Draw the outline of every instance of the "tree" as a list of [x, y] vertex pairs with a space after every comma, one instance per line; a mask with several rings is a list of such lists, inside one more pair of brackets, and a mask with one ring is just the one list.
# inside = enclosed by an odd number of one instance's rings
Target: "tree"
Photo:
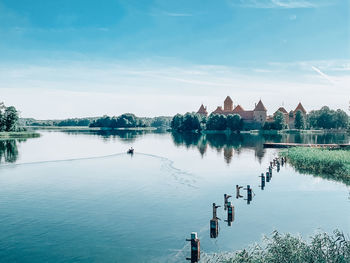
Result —
[[320, 128], [329, 129], [334, 127], [332, 126], [334, 126], [332, 122], [333, 116], [334, 111], [331, 111], [328, 106], [323, 106], [319, 112], [319, 115], [317, 121], [317, 126]]
[[242, 128], [243, 126], [243, 122], [240, 116], [241, 115], [236, 114], [232, 115], [233, 114], [229, 114], [226, 119], [227, 123], [227, 128], [233, 131], [239, 132]]
[[225, 115], [221, 114], [211, 114], [208, 119], [207, 121], [206, 128], [208, 130], [224, 130], [227, 128], [226, 117]]
[[295, 115], [295, 117], [294, 124], [296, 129], [305, 129], [305, 119], [303, 113], [299, 110], [298, 110]]
[[348, 117], [347, 113], [340, 109], [339, 109], [335, 112], [334, 117], [334, 124], [335, 128], [342, 128], [346, 129], [348, 127], [349, 121], [349, 115]]
[[3, 118], [3, 122], [5, 126], [5, 131], [9, 132], [11, 131], [15, 131], [18, 120], [18, 113], [15, 107], [11, 106], [6, 108], [4, 114]]
[[317, 128], [327, 129], [336, 128], [347, 128], [349, 124], [349, 117], [346, 112], [340, 109], [336, 110], [331, 110], [329, 107], [325, 106], [318, 110], [312, 111], [308, 114], [307, 119], [308, 124], [310, 127]]
[[286, 123], [285, 118], [283, 113], [279, 111], [278, 110], [274, 116], [274, 129], [279, 130], [281, 130], [285, 128], [286, 127]]
[[201, 130], [201, 127], [199, 118], [197, 114], [193, 113], [186, 113], [183, 118], [182, 129], [182, 130], [186, 131], [190, 131]]
[[177, 130], [177, 131], [181, 129], [183, 121], [183, 115], [179, 114], [176, 114], [172, 119], [171, 123], [171, 127], [173, 130]]

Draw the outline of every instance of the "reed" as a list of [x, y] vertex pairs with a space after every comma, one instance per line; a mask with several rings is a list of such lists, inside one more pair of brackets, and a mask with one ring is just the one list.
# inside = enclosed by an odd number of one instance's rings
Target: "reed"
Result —
[[300, 237], [289, 234], [281, 234], [276, 231], [273, 233], [271, 237], [264, 237], [262, 244], [257, 244], [249, 248], [233, 253], [222, 253], [208, 256], [204, 255], [203, 262], [251, 263], [317, 263], [346, 263], [350, 262], [350, 241], [342, 232], [335, 230], [333, 234], [319, 233], [311, 237], [309, 243]]
[[295, 147], [280, 152], [280, 155], [287, 157], [288, 162], [300, 172], [305, 173], [313, 174], [313, 175], [344, 182], [345, 184], [350, 185], [350, 150], [329, 149], [315, 148]]

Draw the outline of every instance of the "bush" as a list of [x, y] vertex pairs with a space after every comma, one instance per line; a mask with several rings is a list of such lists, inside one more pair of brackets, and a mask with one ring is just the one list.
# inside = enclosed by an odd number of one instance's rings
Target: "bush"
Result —
[[317, 262], [322, 263], [346, 263], [350, 262], [350, 243], [343, 233], [337, 230], [331, 235], [324, 233], [319, 233], [311, 237], [311, 242], [307, 242], [299, 237], [296, 237], [289, 234], [282, 235], [276, 231], [274, 231], [271, 237], [265, 237], [263, 240], [263, 244], [254, 246], [244, 250], [233, 253], [224, 253], [217, 255], [209, 256], [206, 262], [220, 262], [243, 263], [313, 263]]

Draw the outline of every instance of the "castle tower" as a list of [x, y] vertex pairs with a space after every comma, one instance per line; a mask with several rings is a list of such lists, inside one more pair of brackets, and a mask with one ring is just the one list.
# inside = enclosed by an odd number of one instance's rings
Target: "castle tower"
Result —
[[231, 98], [229, 97], [231, 96], [227, 96], [224, 102], [224, 111], [227, 112], [232, 112], [233, 110], [233, 102]]
[[205, 108], [203, 104], [202, 103], [198, 111], [197, 110], [197, 114], [204, 115], [202, 116], [207, 116], [208, 114], [206, 106]]
[[256, 106], [253, 111], [254, 119], [257, 122], [264, 123], [266, 121], [267, 115], [267, 110], [261, 100], [259, 100], [258, 104]]
[[301, 103], [300, 101], [299, 103], [294, 111], [294, 116], [299, 109], [304, 115], [306, 115], [306, 111], [302, 104]]

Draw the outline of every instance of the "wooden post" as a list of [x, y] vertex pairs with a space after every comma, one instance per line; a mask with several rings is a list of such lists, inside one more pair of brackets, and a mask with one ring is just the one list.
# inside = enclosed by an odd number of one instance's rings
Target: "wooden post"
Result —
[[186, 241], [190, 241], [191, 243], [191, 258], [186, 258], [186, 260], [190, 260], [192, 262], [190, 263], [195, 263], [199, 261], [200, 257], [200, 241], [197, 236], [197, 232], [192, 232], [191, 235], [191, 239], [186, 239]]
[[215, 202], [214, 204], [213, 202], [213, 217], [210, 221], [210, 237], [212, 238], [216, 238], [218, 235], [218, 222], [219, 218], [217, 216], [217, 208], [221, 206], [216, 206]]
[[232, 196], [231, 195], [225, 194], [224, 195], [224, 210], [228, 209], [227, 208], [228, 199]]
[[265, 177], [263, 172], [260, 177], [261, 177], [261, 189], [264, 190], [265, 184]]
[[228, 202], [227, 207], [227, 220], [224, 221], [228, 222], [228, 226], [231, 226], [231, 222], [235, 221], [234, 220], [234, 206], [230, 203], [232, 202]]

